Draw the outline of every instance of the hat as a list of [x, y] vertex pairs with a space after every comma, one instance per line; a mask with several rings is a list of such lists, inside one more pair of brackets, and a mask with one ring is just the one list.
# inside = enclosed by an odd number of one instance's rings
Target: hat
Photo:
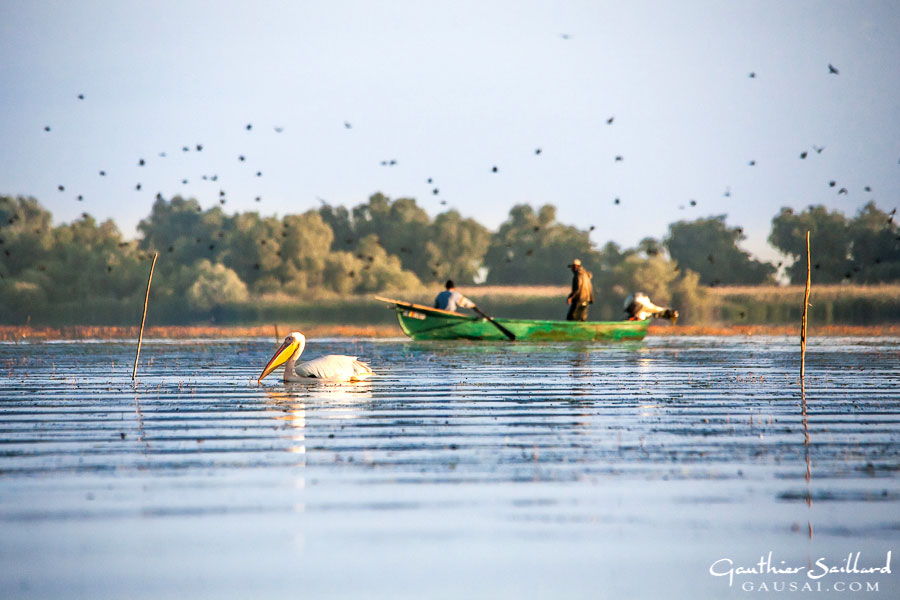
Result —
[[576, 258], [575, 258], [572, 263], [573, 264], [567, 265], [570, 267], [581, 266], [581, 262], [580, 259]]

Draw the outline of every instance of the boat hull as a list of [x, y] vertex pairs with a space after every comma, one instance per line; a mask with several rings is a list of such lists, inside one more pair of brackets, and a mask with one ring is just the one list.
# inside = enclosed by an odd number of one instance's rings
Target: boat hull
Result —
[[[507, 337], [495, 326], [484, 318], [430, 308], [422, 305], [383, 299], [394, 307], [402, 331], [413, 340], [489, 340], [506, 341]], [[513, 333], [518, 341], [597, 341], [640, 340], [645, 337], [649, 321], [564, 321], [512, 319], [494, 318], [495, 321]]]

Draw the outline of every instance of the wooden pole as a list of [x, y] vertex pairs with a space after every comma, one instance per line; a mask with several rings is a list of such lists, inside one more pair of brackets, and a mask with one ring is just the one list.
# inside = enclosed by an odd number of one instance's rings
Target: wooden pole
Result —
[[807, 274], [802, 317], [801, 334], [801, 356], [800, 377], [802, 382], [805, 376], [805, 358], [807, 330], [807, 322], [809, 301], [811, 277], [810, 250], [810, 232], [807, 230], [806, 239], [807, 261]]
[[136, 355], [132, 376], [132, 380], [135, 379], [141, 347], [143, 334], [149, 298], [150, 286], [151, 284], [153, 271], [158, 257], [158, 252], [154, 254], [154, 255], [151, 265], [145, 297], [142, 316]]

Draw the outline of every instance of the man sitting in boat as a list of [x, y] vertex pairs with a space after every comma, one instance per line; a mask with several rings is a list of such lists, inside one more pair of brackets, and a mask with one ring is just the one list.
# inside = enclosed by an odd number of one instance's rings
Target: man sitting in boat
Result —
[[591, 282], [592, 274], [583, 268], [580, 259], [576, 258], [569, 266], [573, 273], [572, 290], [567, 298], [567, 302], [570, 306], [567, 316], [567, 321], [586, 321], [588, 314], [588, 306], [593, 303], [594, 299], [592, 284]]
[[465, 308], [474, 308], [476, 304], [455, 290], [455, 285], [452, 280], [448, 280], [445, 285], [446, 289], [438, 294], [434, 303], [435, 308], [456, 312], [458, 307]]
[[678, 311], [670, 308], [664, 308], [656, 305], [650, 301], [649, 297], [641, 292], [630, 295], [625, 299], [624, 308], [629, 317], [629, 320], [644, 320], [651, 317], [671, 320], [674, 325], [679, 317]]

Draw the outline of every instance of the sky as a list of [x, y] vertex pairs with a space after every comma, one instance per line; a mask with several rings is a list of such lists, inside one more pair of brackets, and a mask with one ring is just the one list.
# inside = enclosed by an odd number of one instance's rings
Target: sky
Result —
[[630, 248], [646, 237], [663, 238], [672, 222], [722, 215], [745, 232], [744, 248], [765, 261], [779, 258], [767, 242], [772, 218], [785, 206], [799, 211], [815, 203], [851, 216], [870, 200], [887, 212], [900, 204], [900, 1], [486, 1], [324, 1], [317, 2], [0, 0], [0, 194], [34, 196], [63, 224], [88, 213], [98, 220], [113, 219], [127, 239], [138, 237], [137, 222], [148, 216], [157, 193], [196, 198], [204, 208], [220, 205], [227, 212], [253, 211], [281, 216], [318, 208], [323, 202], [353, 207], [375, 193], [414, 198], [432, 215], [453, 208], [495, 230], [515, 204], [555, 204], [559, 221], [588, 229], [598, 247], [611, 240]]

